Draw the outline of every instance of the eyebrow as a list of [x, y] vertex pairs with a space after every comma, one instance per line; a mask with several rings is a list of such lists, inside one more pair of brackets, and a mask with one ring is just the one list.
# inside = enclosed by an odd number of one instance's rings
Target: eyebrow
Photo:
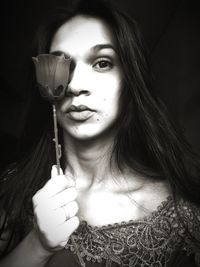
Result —
[[99, 44], [95, 45], [93, 48], [92, 46], [92, 50], [94, 50], [96, 52], [103, 49], [111, 49], [115, 51], [116, 53], [116, 50], [113, 45], [109, 44]]
[[[113, 45], [109, 44], [98, 44], [92, 47], [91, 48], [92, 51], [97, 52], [104, 49], [111, 49], [115, 51], [116, 53], [116, 50]], [[51, 54], [55, 55], [59, 55], [63, 54], [68, 58], [70, 58], [70, 55], [69, 54], [59, 50], [57, 50], [50, 53]]]

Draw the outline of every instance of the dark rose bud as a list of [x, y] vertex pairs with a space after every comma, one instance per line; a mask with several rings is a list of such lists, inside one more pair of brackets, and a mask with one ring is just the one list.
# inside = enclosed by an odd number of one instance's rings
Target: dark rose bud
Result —
[[52, 103], [62, 99], [64, 97], [66, 88], [68, 84], [69, 76], [69, 71], [71, 60], [70, 58], [65, 58], [64, 54], [57, 56], [59, 55], [47, 54], [41, 54], [36, 57], [32, 58], [35, 65], [36, 73], [36, 77], [39, 88], [41, 95]]

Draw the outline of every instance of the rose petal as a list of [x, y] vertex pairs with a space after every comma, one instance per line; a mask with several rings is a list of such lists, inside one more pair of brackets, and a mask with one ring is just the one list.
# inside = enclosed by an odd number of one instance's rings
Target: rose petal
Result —
[[63, 59], [58, 62], [57, 67], [55, 71], [55, 82], [54, 80], [55, 87], [59, 86], [61, 83], [65, 89], [68, 83], [69, 77], [69, 69], [71, 61], [71, 59], [65, 60], [67, 59]]
[[32, 58], [35, 66], [37, 83], [39, 84], [40, 94], [41, 92], [42, 97], [49, 99], [51, 101], [58, 100], [64, 97], [65, 91], [66, 88], [68, 83], [69, 77], [69, 71], [71, 60], [70, 58], [66, 59], [63, 53], [59, 56], [50, 54], [41, 54], [36, 57]]

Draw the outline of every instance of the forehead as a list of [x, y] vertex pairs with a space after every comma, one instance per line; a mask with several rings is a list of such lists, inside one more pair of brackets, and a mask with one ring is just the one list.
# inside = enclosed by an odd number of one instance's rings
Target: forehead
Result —
[[65, 51], [67, 47], [68, 52], [72, 52], [78, 48], [80, 52], [90, 48], [98, 44], [110, 44], [114, 46], [114, 40], [112, 32], [108, 24], [102, 20], [97, 18], [81, 15], [77, 15], [65, 23], [58, 29], [53, 38], [51, 43], [50, 52], [56, 50]]

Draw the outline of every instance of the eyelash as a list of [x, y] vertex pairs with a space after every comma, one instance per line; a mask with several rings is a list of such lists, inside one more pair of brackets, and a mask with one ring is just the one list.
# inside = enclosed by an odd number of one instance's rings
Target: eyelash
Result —
[[[101, 72], [109, 70], [113, 67], [113, 63], [109, 60], [106, 58], [101, 58], [97, 60], [93, 65], [97, 71], [103, 71]], [[99, 64], [103, 62], [107, 64], [107, 66], [105, 67], [97, 67], [98, 63]]]

